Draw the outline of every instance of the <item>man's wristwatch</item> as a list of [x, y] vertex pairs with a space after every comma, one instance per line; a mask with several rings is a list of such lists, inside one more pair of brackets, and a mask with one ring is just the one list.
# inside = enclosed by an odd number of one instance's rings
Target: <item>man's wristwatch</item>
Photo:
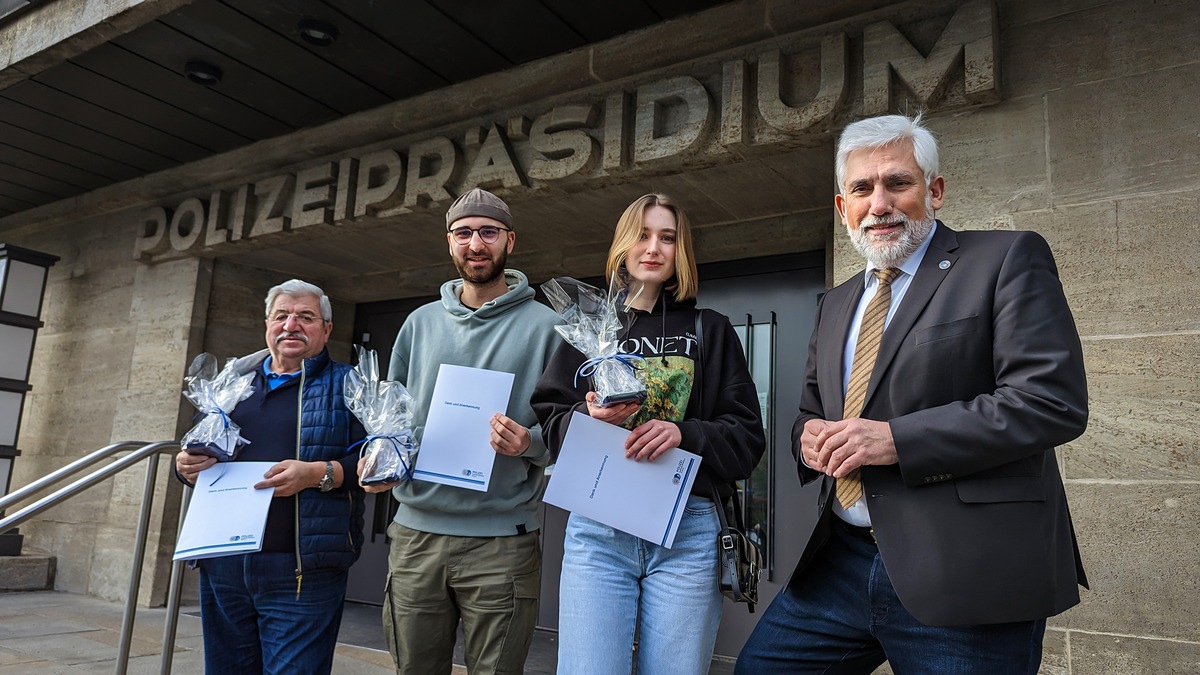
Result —
[[334, 488], [334, 471], [332, 462], [326, 460], [325, 465], [325, 474], [322, 478], [318, 486], [320, 492], [328, 492]]

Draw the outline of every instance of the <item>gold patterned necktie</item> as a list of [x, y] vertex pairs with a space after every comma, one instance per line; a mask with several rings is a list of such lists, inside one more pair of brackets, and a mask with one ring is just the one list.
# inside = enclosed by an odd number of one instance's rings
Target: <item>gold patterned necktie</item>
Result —
[[[879, 285], [874, 297], [870, 300], [861, 320], [850, 377], [845, 394], [843, 419], [853, 418], [860, 415], [864, 406], [868, 384], [877, 358], [891, 301], [891, 284], [900, 273], [898, 268], [874, 269]], [[859, 468], [836, 481], [836, 497], [843, 508], [848, 509], [862, 497], [863, 491]]]

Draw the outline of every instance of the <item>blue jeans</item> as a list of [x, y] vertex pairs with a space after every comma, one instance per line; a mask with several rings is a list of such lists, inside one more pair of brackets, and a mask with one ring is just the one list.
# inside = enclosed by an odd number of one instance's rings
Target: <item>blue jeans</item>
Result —
[[206, 673], [330, 673], [342, 614], [347, 578], [346, 570], [312, 570], [304, 572], [300, 593], [297, 597], [296, 556], [290, 553], [254, 553], [200, 560], [200, 598]]
[[1036, 675], [1040, 663], [1045, 620], [986, 625], [934, 627], [921, 624], [901, 605], [874, 542], [860, 528], [858, 532], [831, 514], [833, 532], [829, 540], [804, 570], [775, 597], [740, 653], [736, 668], [737, 675], [788, 673], [868, 674], [886, 660], [897, 675], [912, 673], [939, 675], [993, 673]]
[[703, 674], [708, 671], [720, 618], [722, 598], [718, 588], [716, 560], [716, 534], [719, 528], [714, 502], [693, 496], [689, 497], [672, 549], [667, 549], [572, 513], [567, 524], [560, 587], [558, 672], [565, 675], [631, 673], [634, 636], [638, 630], [637, 673]]

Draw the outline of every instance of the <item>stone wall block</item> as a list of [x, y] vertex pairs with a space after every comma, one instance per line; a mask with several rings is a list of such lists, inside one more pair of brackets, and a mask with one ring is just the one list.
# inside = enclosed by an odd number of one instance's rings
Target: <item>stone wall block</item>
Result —
[[557, 250], [542, 249], [521, 252], [518, 248], [509, 258], [507, 267], [519, 270], [527, 276], [530, 284], [534, 286], [547, 279], [559, 269], [561, 264], [561, 252]]
[[188, 362], [186, 350], [189, 327], [186, 323], [180, 323], [177, 316], [174, 320], [167, 318], [158, 322], [142, 322], [138, 324], [129, 385], [133, 389], [154, 389], [160, 391], [181, 387]]
[[[246, 328], [262, 334], [265, 328], [265, 297], [269, 288], [289, 278], [276, 272], [245, 266], [226, 259], [217, 259], [214, 264], [207, 318], [210, 324], [227, 324]], [[313, 283], [320, 283], [311, 279], [304, 279]]]
[[[779, 34], [795, 32], [830, 23], [853, 19], [859, 15], [882, 9], [890, 5], [902, 5], [906, 3], [902, 0], [850, 0], [834, 3], [821, 3], [799, 2], [792, 0], [766, 0], [768, 24]], [[936, 6], [949, 4], [944, 0], [923, 3], [928, 9], [922, 9], [923, 15], [933, 11]], [[902, 9], [888, 12], [903, 11]]]
[[128, 316], [131, 321], [142, 322], [176, 324], [182, 319], [185, 325], [191, 314], [181, 315], [181, 310], [190, 308], [194, 300], [196, 275], [200, 263], [195, 257], [182, 260], [159, 263], [151, 265], [136, 265], [135, 270], [134, 287]]
[[70, 278], [63, 283], [47, 284], [47, 300], [41, 317], [46, 326], [39, 332], [39, 338], [46, 334], [73, 332], [111, 323], [114, 318], [124, 318], [127, 314], [132, 292], [134, 270], [128, 267], [110, 268], [87, 268], [81, 275]]
[[123, 389], [128, 381], [127, 365], [133, 344], [133, 329], [127, 325], [102, 325], [88, 329], [66, 333], [38, 334], [35, 349], [34, 367], [31, 371], [31, 384], [36, 391], [60, 391], [93, 392]]
[[1182, 675], [1200, 672], [1200, 641], [1192, 640], [1186, 641], [1149, 639], [1138, 636], [1097, 634], [1071, 631], [1071, 673], [1104, 673], [1108, 675]]
[[[109, 505], [110, 520], [118, 522], [124, 520], [129, 523], [131, 527], [135, 526], [142, 500], [146, 471], [149, 459], [144, 459], [112, 477], [112, 489]], [[170, 457], [164, 454], [160, 459], [160, 464]]]
[[570, 275], [580, 279], [594, 276], [599, 277], [604, 277], [609, 241], [592, 244], [583, 244], [563, 247], [561, 254], [562, 268], [571, 270]]
[[998, 4], [1003, 25], [1006, 30], [1030, 24], [1037, 24], [1111, 3], [1111, 0], [1058, 0], [1053, 3], [1039, 2], [1039, 0], [998, 0]]
[[181, 434], [192, 426], [191, 417], [196, 411], [192, 405], [182, 401], [182, 379], [180, 384], [172, 390], [154, 389], [127, 390], [117, 395], [119, 404], [113, 414], [112, 423], [111, 442], [130, 440], [153, 442], [178, 439]]
[[359, 297], [367, 301], [428, 296], [437, 297], [442, 282], [458, 276], [449, 260], [440, 264], [421, 267], [412, 267], [393, 272], [337, 280], [328, 283], [325, 288], [328, 292], [346, 296]]
[[1200, 363], [1200, 348], [1193, 335], [1172, 336], [1132, 336], [1122, 339], [1085, 340], [1084, 345], [1090, 397], [1089, 427], [1082, 437], [1070, 445], [1064, 475], [1069, 478], [1142, 480], [1200, 480], [1200, 375], [1189, 364]]
[[[94, 531], [90, 528], [80, 528], [78, 524], [57, 522], [42, 519], [30, 522], [30, 527], [22, 526], [22, 531], [27, 533], [26, 546], [53, 552], [57, 557], [55, 584], [55, 590], [86, 591], [87, 581], [95, 550], [95, 540]], [[128, 548], [127, 544], [122, 544], [122, 548]]]
[[[514, 252], [520, 253], [543, 249], [560, 250], [564, 242], [578, 243], [592, 241], [602, 243], [606, 250], [616, 223], [624, 207], [652, 188], [646, 185], [632, 185], [617, 192], [617, 197], [603, 196], [593, 191], [584, 191], [567, 195], [562, 199], [531, 200], [521, 203], [519, 208], [514, 207], [514, 226], [519, 234]], [[524, 223], [546, 223], [537, 236], [527, 236]]]
[[[1051, 621], [1054, 626], [1074, 630], [1194, 641], [1200, 633], [1200, 616], [1194, 609], [1200, 605], [1200, 578], [1196, 570], [1196, 542], [1200, 540], [1200, 498], [1193, 485], [1154, 482], [1099, 483], [1068, 481], [1067, 485], [1074, 524], [1092, 591], [1081, 590], [1082, 603]], [[1111, 672], [1103, 669], [1074, 672]]]
[[[105, 518], [112, 492], [112, 482], [101, 482], [84, 491], [77, 494], [49, 510], [44, 512], [41, 518], [64, 524], [71, 524], [78, 527], [100, 522]], [[83, 472], [72, 477], [69, 482], [58, 485], [56, 489], [85, 476], [87, 472]], [[51, 493], [47, 492], [40, 495], [44, 497]]]
[[222, 367], [228, 358], [249, 354], [265, 347], [263, 331], [237, 326], [231, 326], [223, 324], [210, 323], [205, 326], [204, 341], [202, 350], [214, 355]]
[[91, 394], [88, 400], [71, 402], [57, 414], [55, 425], [66, 437], [67, 442], [66, 455], [75, 457], [82, 456], [111, 443], [111, 431], [114, 426], [114, 419], [119, 403], [116, 397], [107, 392], [100, 391]]
[[24, 404], [18, 446], [28, 451], [37, 447], [37, 454], [60, 457], [66, 453], [67, 439], [55, 425], [56, 415], [60, 413], [63, 396], [63, 391], [31, 391], [26, 396]]
[[[784, 214], [800, 210], [799, 202], [822, 201], [816, 195], [800, 194], [792, 177], [774, 167], [757, 163], [748, 163], [744, 165], [721, 165], [686, 174], [682, 177], [690, 184], [686, 189], [698, 195], [681, 204], [695, 225], [757, 219], [766, 214]], [[789, 153], [798, 158], [824, 153], [798, 153]], [[827, 204], [833, 203], [831, 196]]]
[[122, 601], [126, 598], [133, 559], [133, 543], [136, 525], [136, 517], [128, 526], [118, 525], [102, 525], [96, 528], [96, 550], [104, 551], [105, 555], [96, 557], [92, 562], [87, 593], [111, 601]]
[[775, 254], [803, 252], [823, 249], [830, 223], [828, 211], [818, 210], [772, 218], [732, 223], [719, 226], [699, 228], [695, 229], [695, 244], [698, 258], [701, 263], [719, 260], [733, 260], [757, 257], [767, 250]]
[[929, 118], [929, 126], [940, 143], [940, 172], [946, 180], [945, 205], [937, 216], [954, 229], [994, 229], [996, 218], [1017, 212], [1045, 209], [1050, 203], [1046, 167], [1044, 109], [1040, 100], [1007, 101], [1004, 106], [981, 108], [968, 115], [942, 115]]
[[[1200, 154], [1200, 136], [1194, 132], [1200, 125], [1200, 108], [1178, 103], [1200, 99], [1200, 62], [1049, 91], [1047, 101], [1049, 164], [1054, 204], [1069, 204], [1144, 194], [1193, 190], [1200, 181], [1200, 167], [1192, 160]], [[1156, 36], [1151, 41], [1165, 50], [1173, 43]], [[1118, 32], [1101, 28], [1102, 36]]]
[[[1191, 0], [1169, 0], [1147, 4], [1090, 0], [1071, 0], [1049, 3], [1032, 0], [1001, 0], [999, 10], [1002, 27], [1000, 39], [1000, 61], [1003, 66], [1006, 98], [1039, 97], [1045, 92], [1071, 88], [1078, 85], [1132, 77], [1196, 62], [1195, 53], [1177, 46], [1189, 43], [1200, 28], [1195, 5]], [[1151, 96], [1146, 98], [1168, 103], [1175, 97]]]
[[1192, 214], [1200, 203], [1200, 191], [1193, 190], [1167, 195], [1133, 197], [1115, 202], [1107, 201], [1013, 215], [1016, 228], [1040, 231], [1053, 247], [1060, 270], [1060, 275], [1082, 336], [1159, 333], [1200, 329], [1200, 314], [1180, 310], [1180, 298], [1200, 291], [1200, 277], [1190, 273], [1200, 255], [1199, 229]]
[[1070, 675], [1069, 664], [1069, 632], [1051, 628], [1047, 628], [1043, 638], [1043, 648], [1042, 659], [1038, 673], [1042, 675]]

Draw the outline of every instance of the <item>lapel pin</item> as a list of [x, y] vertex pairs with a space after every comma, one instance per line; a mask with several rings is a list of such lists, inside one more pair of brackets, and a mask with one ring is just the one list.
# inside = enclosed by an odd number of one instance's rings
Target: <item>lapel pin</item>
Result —
[[944, 270], [948, 270], [951, 266], [951, 262], [948, 260], [941, 260], [938, 265], [939, 269]]

